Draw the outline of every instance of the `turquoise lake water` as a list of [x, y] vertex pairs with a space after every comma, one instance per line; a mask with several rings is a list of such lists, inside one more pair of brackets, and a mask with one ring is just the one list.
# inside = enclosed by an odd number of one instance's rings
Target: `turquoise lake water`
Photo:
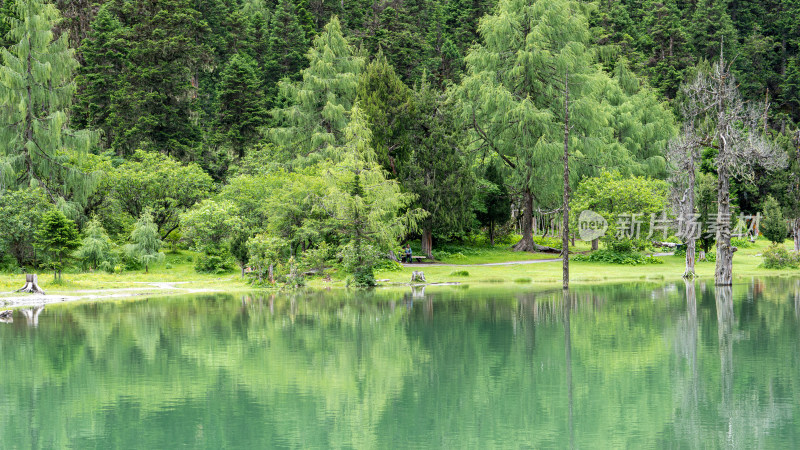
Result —
[[800, 279], [755, 279], [724, 290], [707, 283], [632, 284], [574, 288], [567, 294], [518, 286], [482, 288], [460, 286], [365, 292], [299, 292], [291, 294], [207, 295], [82, 304], [49, 305], [35, 315], [16, 310], [13, 323], [0, 323], [0, 448], [750, 448], [794, 448], [800, 440]]

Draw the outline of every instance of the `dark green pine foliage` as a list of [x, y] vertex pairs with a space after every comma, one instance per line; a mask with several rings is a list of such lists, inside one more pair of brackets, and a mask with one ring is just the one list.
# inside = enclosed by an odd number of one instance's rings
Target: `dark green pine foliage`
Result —
[[114, 138], [114, 132], [110, 119], [112, 98], [119, 86], [119, 81], [122, 76], [127, 49], [121, 24], [114, 14], [112, 14], [108, 5], [104, 5], [98, 12], [88, 37], [82, 43], [79, 52], [84, 62], [79, 68], [76, 80], [78, 92], [77, 101], [73, 111], [73, 120], [76, 126], [94, 128], [104, 131], [101, 141], [106, 148], [110, 148]]
[[483, 200], [483, 210], [477, 212], [477, 217], [483, 227], [484, 226], [488, 228], [491, 245], [494, 245], [494, 241], [497, 226], [501, 226], [509, 221], [511, 217], [511, 199], [501, 174], [495, 164], [489, 164], [484, 175], [485, 180], [491, 184]]
[[737, 33], [727, 9], [728, 0], [698, 0], [690, 21], [689, 26], [695, 58], [703, 58], [707, 60], [712, 60], [719, 57], [720, 45], [724, 39], [725, 51], [729, 54], [734, 54], [737, 46]]
[[200, 42], [202, 34], [206, 32], [199, 14], [192, 6], [190, 0], [115, 0], [122, 22], [129, 30], [126, 34], [128, 42], [126, 69], [121, 81], [121, 87], [113, 97], [111, 120], [114, 128], [115, 139], [113, 145], [119, 154], [130, 155], [138, 148], [153, 151], [159, 151], [179, 159], [188, 160], [193, 158], [201, 138], [200, 129], [197, 123], [198, 72], [209, 60], [207, 47]]
[[432, 76], [432, 82], [439, 87], [443, 87], [446, 81], [455, 78], [462, 68], [462, 58], [458, 48], [448, 30], [446, 18], [445, 3], [436, 3], [431, 10], [431, 15], [425, 43], [425, 58], [423, 63], [428, 71]]
[[256, 142], [259, 136], [258, 128], [263, 125], [265, 114], [262, 97], [253, 94], [258, 92], [260, 84], [257, 75], [257, 69], [255, 61], [249, 55], [235, 54], [222, 72], [219, 90], [219, 105], [218, 123], [228, 140], [236, 155], [240, 158], [244, 157], [246, 149], [251, 145]]
[[308, 50], [310, 43], [305, 30], [300, 22], [295, 4], [292, 0], [279, 0], [271, 18], [269, 40], [269, 57], [264, 72], [264, 85], [268, 98], [272, 98], [277, 90], [277, 83], [284, 78], [299, 80], [301, 70], [307, 67], [308, 61], [305, 55]]
[[7, 35], [10, 30], [10, 24], [9, 19], [15, 16], [14, 0], [0, 0], [0, 47], [7, 47], [13, 43], [13, 40], [8, 37]]
[[403, 80], [412, 83], [419, 78], [422, 72], [422, 68], [418, 61], [423, 52], [423, 46], [425, 39], [424, 31], [415, 26], [413, 19], [399, 1], [394, 8], [391, 4], [379, 6], [372, 21], [368, 24], [366, 32], [370, 34], [365, 39], [365, 44], [371, 55], [382, 51], [388, 60]]
[[309, 2], [306, 0], [293, 0], [296, 8], [298, 20], [301, 26], [305, 31], [307, 40], [311, 41], [316, 33], [313, 17], [309, 11]]
[[646, 3], [643, 22], [646, 32], [642, 34], [641, 45], [645, 60], [646, 72], [650, 76], [651, 84], [659, 90], [662, 94], [671, 99], [675, 97], [684, 79], [687, 68], [693, 64], [693, 59], [689, 49], [689, 40], [680, 11], [675, 0], [652, 0]]
[[36, 234], [36, 245], [48, 258], [48, 264], [54, 271], [54, 279], [61, 280], [61, 273], [66, 261], [70, 259], [72, 252], [78, 248], [81, 244], [77, 228], [74, 222], [70, 220], [60, 211], [56, 209], [53, 209], [44, 214]]
[[474, 218], [472, 204], [475, 187], [474, 178], [470, 169], [468, 159], [460, 147], [463, 138], [458, 128], [452, 104], [424, 78], [413, 94], [414, 112], [410, 129], [412, 154], [401, 179], [404, 187], [417, 196], [415, 206], [430, 213], [421, 223], [422, 235], [422, 252], [432, 259], [432, 243], [434, 234], [445, 239], [460, 236], [467, 231]]
[[393, 177], [397, 177], [399, 171], [408, 163], [409, 153], [407, 126], [409, 122], [411, 91], [400, 79], [381, 52], [376, 57], [366, 68], [360, 78], [357, 94], [360, 107], [365, 114], [372, 133], [372, 146], [377, 156], [379, 162]]

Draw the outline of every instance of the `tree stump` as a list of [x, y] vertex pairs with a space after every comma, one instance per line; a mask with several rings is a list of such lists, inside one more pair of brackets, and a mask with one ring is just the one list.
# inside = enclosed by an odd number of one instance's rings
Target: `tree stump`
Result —
[[411, 279], [411, 282], [426, 282], [424, 272], [420, 271], [413, 271]]
[[20, 289], [15, 292], [32, 293], [44, 295], [45, 293], [38, 285], [38, 274], [26, 274], [26, 284]]

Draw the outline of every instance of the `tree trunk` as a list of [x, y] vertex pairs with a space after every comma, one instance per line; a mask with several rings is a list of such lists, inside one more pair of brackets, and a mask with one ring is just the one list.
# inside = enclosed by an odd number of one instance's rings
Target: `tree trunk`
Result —
[[[732, 261], [733, 253], [730, 242], [730, 209], [729, 176], [728, 171], [726, 167], [720, 167], [718, 173], [718, 218], [716, 238], [717, 242], [717, 247], [715, 278], [715, 284], [718, 286], [728, 286], [732, 285]], [[723, 147], [722, 151], [726, 151]]]
[[20, 289], [15, 292], [34, 293], [44, 295], [45, 293], [38, 285], [38, 274], [26, 274], [26, 284]]
[[599, 239], [593, 239], [591, 242], [591, 250], [593, 251], [597, 251], [599, 248]]
[[798, 218], [793, 220], [793, 232], [794, 248], [795, 252], [800, 252], [800, 218]]
[[428, 259], [433, 260], [432, 251], [432, 230], [430, 226], [424, 226], [421, 241], [421, 248], [422, 252]]
[[[684, 221], [687, 221], [691, 219], [693, 215], [695, 206], [695, 168], [694, 157], [692, 156], [691, 164], [688, 173], [688, 178], [687, 205], [682, 205], [684, 214], [685, 214]], [[694, 237], [690, 235], [687, 239], [686, 259], [685, 257], [686, 266], [683, 278], [695, 277], [695, 257], [696, 241]]]
[[490, 244], [493, 248], [494, 244], [494, 220], [490, 221], [489, 230], [490, 240]]
[[512, 250], [517, 251], [558, 253], [560, 253], [560, 250], [555, 248], [538, 245], [533, 241], [532, 226], [533, 198], [529, 186], [525, 188], [523, 203], [522, 234], [522, 239], [512, 247]]
[[270, 263], [268, 271], [269, 275], [269, 279], [271, 284], [274, 284], [274, 265]]
[[568, 151], [569, 129], [569, 96], [568, 73], [565, 73], [565, 111], [564, 134], [563, 174], [563, 204], [562, 247], [561, 251], [562, 263], [562, 281], [564, 290], [569, 288], [569, 192], [569, 155]]
[[245, 276], [245, 265], [241, 265], [241, 278], [244, 278]]

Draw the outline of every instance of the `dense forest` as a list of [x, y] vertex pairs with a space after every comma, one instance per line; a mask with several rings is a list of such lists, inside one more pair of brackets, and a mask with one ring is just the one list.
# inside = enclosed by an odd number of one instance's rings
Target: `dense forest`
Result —
[[[582, 181], [639, 179], [666, 192], [659, 183], [687, 170], [669, 153], [689, 141], [698, 143], [697, 166], [690, 157], [691, 189], [698, 194], [688, 213], [715, 214], [715, 186], [730, 185], [732, 213], [757, 213], [768, 203], [800, 230], [800, 133], [800, 28], [796, 23], [800, 2], [792, 0], [757, 1], [701, 0], [692, 1], [460, 0], [331, 1], [327, 0], [0, 0], [0, 128], [0, 265], [10, 269], [47, 266], [58, 271], [72, 260], [90, 269], [148, 268], [163, 246], [189, 246], [201, 252], [196, 269], [211, 272], [249, 266], [264, 280], [293, 279], [300, 269], [339, 263], [356, 284], [373, 284], [373, 271], [404, 239], [422, 239], [422, 251], [430, 256], [434, 244], [489, 233], [488, 240], [511, 233], [512, 208], [522, 236], [516, 250], [542, 250], [531, 229], [533, 212], [562, 207], [564, 150], [569, 153], [567, 184], [579, 193]], [[722, 124], [747, 139], [756, 133], [783, 154], [780, 164], [763, 158], [742, 170], [723, 165]], [[721, 118], [702, 108], [702, 75], [723, 82], [751, 113]], [[692, 130], [702, 130], [709, 139], [689, 140]]]

